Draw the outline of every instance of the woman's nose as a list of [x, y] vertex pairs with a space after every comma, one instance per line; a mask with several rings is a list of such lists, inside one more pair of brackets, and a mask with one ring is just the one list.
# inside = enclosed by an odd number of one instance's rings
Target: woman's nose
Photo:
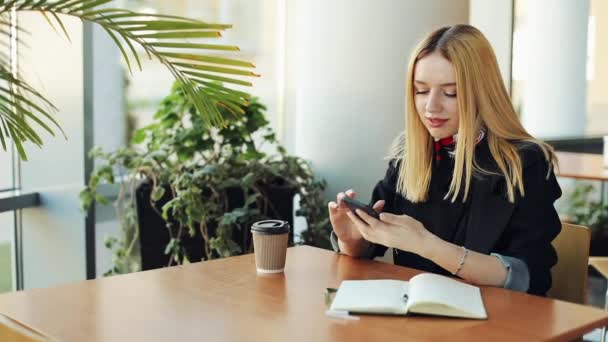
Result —
[[440, 100], [440, 92], [435, 91], [431, 90], [428, 97], [427, 98], [426, 108], [427, 113], [436, 113], [440, 112], [442, 108]]

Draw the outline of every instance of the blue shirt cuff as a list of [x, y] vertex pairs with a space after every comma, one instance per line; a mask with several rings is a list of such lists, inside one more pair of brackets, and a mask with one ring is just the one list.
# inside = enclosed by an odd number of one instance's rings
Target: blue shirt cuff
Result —
[[519, 259], [513, 257], [505, 256], [495, 253], [491, 253], [491, 255], [497, 257], [501, 262], [507, 271], [507, 276], [504, 284], [503, 285], [504, 288], [513, 290], [517, 291], [526, 292], [529, 287], [530, 277], [528, 268], [525, 262]]

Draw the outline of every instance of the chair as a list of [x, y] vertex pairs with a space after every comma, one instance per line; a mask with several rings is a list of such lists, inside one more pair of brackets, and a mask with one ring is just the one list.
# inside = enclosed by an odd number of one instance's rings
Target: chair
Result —
[[55, 341], [52, 338], [21, 322], [1, 313], [0, 314], [0, 341], [29, 342], [36, 342]]
[[[602, 276], [608, 279], [608, 257], [589, 257], [589, 265], [593, 266]], [[604, 310], [608, 310], [608, 287], [605, 295]], [[601, 342], [604, 342], [605, 340], [606, 327], [604, 327], [601, 332]]]
[[552, 244], [557, 252], [558, 260], [557, 264], [551, 269], [552, 277], [552, 288], [548, 291], [548, 296], [557, 299], [582, 304], [586, 304], [587, 290], [587, 279], [591, 233], [587, 227], [565, 223], [562, 223], [562, 229], [559, 235], [553, 240]]

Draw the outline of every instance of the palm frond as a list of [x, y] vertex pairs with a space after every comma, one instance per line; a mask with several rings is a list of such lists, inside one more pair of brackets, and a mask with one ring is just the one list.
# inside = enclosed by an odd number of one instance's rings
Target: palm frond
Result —
[[[0, 68], [0, 79], [6, 82], [6, 86], [0, 86], [0, 120], [4, 129], [0, 133], [4, 137], [0, 140], [4, 141], [5, 137], [10, 138], [13, 140], [22, 159], [27, 160], [27, 157], [23, 148], [23, 142], [29, 141], [38, 146], [42, 146], [43, 142], [41, 138], [33, 127], [39, 126], [50, 134], [55, 136], [55, 130], [59, 130], [65, 138], [65, 134], [54, 117], [57, 109], [37, 91], [27, 83], [17, 78], [5, 69]], [[33, 121], [36, 125], [31, 125], [27, 120]], [[3, 148], [6, 149], [6, 145], [3, 142]]]
[[[0, 41], [3, 35], [10, 35], [9, 22], [3, 19], [3, 15], [12, 11], [35, 11], [41, 13], [56, 31], [60, 31], [69, 39], [68, 32], [62, 22], [61, 15], [73, 16], [99, 25], [107, 32], [118, 47], [130, 71], [135, 64], [141, 69], [139, 50], [162, 63], [181, 84], [184, 90], [204, 120], [210, 125], [221, 126], [224, 122], [218, 107], [224, 107], [238, 114], [244, 114], [240, 106], [249, 100], [249, 94], [218, 85], [217, 81], [233, 84], [251, 86], [251, 82], [236, 77], [259, 77], [251, 69], [255, 67], [252, 63], [236, 59], [210, 55], [206, 51], [220, 51], [231, 52], [240, 50], [235, 46], [190, 42], [189, 39], [217, 38], [221, 36], [221, 31], [231, 28], [231, 25], [216, 24], [170, 15], [136, 13], [129, 10], [105, 7], [112, 0], [16, 0], [0, 1]], [[30, 141], [38, 146], [42, 145], [42, 140], [29, 124], [32, 120], [35, 125], [50, 133], [61, 128], [53, 118], [56, 110], [45, 98], [17, 76], [13, 76], [7, 67], [5, 56], [0, 57], [0, 81], [7, 81], [10, 86], [6, 88], [0, 88], [0, 100], [5, 102], [0, 108], [0, 143], [5, 149], [5, 136], [13, 139], [20, 154], [25, 159], [22, 142]]]

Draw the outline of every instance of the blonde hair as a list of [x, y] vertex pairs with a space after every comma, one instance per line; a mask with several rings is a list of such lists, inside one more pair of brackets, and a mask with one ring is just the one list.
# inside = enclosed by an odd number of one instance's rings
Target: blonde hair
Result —
[[[419, 43], [413, 53], [408, 66], [406, 82], [406, 133], [402, 143], [393, 146], [393, 155], [402, 161], [396, 189], [411, 202], [422, 202], [427, 201], [432, 172], [433, 154], [433, 139], [422, 122], [415, 106], [413, 81], [415, 67], [418, 60], [436, 51], [453, 64], [456, 76], [457, 99], [459, 114], [458, 139], [455, 150], [455, 167], [447, 196], [453, 203], [463, 190], [462, 199], [463, 203], [467, 199], [473, 174], [479, 172], [485, 174], [493, 173], [503, 175], [505, 180], [508, 200], [513, 203], [516, 197], [516, 188], [523, 197], [525, 195], [522, 174], [522, 163], [518, 149], [513, 142], [527, 142], [535, 144], [543, 151], [545, 158], [549, 163], [547, 178], [556, 164], [555, 154], [551, 146], [531, 136], [523, 127], [514, 109], [502, 79], [494, 53], [488, 41], [479, 30], [469, 25], [457, 25], [441, 28], [431, 33]], [[492, 157], [498, 167], [497, 173], [482, 169], [476, 162], [474, 156], [476, 139], [481, 128], [486, 130], [486, 137]]]

